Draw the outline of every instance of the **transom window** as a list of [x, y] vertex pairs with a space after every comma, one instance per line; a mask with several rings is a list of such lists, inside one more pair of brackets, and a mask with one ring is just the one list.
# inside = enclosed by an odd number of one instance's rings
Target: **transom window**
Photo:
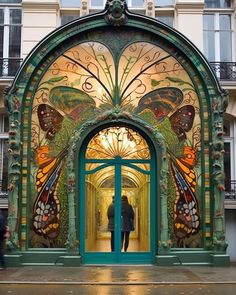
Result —
[[124, 127], [111, 127], [103, 130], [96, 134], [91, 140], [88, 145], [86, 155], [86, 159], [97, 158], [106, 158], [110, 159], [118, 156], [125, 159], [127, 158], [132, 159], [132, 158], [141, 159], [149, 159], [150, 157], [149, 148], [144, 138], [142, 137], [136, 132], [131, 129]]

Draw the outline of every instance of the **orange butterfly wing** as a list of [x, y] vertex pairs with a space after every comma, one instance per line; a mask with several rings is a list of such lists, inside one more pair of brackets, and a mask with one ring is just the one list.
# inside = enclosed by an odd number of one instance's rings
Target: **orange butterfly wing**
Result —
[[198, 232], [200, 228], [200, 219], [199, 214], [198, 201], [195, 195], [196, 178], [195, 171], [192, 169], [196, 162], [196, 154], [195, 150], [191, 147], [184, 147], [184, 153], [183, 157], [175, 158], [171, 154], [171, 168], [175, 181], [177, 196], [174, 206], [174, 231], [177, 241], [177, 246], [185, 246], [185, 239]]
[[38, 194], [33, 207], [33, 228], [36, 233], [50, 239], [54, 239], [58, 236], [60, 229], [60, 225], [59, 221], [60, 217], [60, 203], [58, 198], [56, 194], [56, 189], [58, 180], [61, 172], [62, 164], [62, 160], [67, 152], [67, 147], [55, 158], [49, 159], [44, 161], [40, 166], [37, 172], [36, 183]]

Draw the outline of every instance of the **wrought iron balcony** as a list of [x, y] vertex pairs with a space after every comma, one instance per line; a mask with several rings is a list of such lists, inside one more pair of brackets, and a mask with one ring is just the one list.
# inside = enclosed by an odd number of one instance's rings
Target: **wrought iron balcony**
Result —
[[24, 59], [18, 58], [0, 58], [0, 77], [14, 77], [20, 66], [23, 60]]
[[213, 70], [218, 78], [218, 79], [223, 80], [232, 81], [236, 81], [236, 62], [210, 62], [210, 64]]

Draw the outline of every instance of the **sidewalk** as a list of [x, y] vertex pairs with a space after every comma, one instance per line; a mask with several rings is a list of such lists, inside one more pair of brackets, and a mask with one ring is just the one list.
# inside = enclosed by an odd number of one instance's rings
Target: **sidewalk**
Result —
[[182, 284], [186, 283], [191, 284], [236, 284], [236, 265], [235, 263], [228, 267], [187, 266], [160, 267], [152, 265], [117, 266], [89, 266], [73, 267], [51, 266], [28, 266], [16, 268], [9, 268], [3, 271], [0, 271], [0, 284], [66, 284], [70, 285], [74, 284], [85, 285], [132, 285], [165, 284]]

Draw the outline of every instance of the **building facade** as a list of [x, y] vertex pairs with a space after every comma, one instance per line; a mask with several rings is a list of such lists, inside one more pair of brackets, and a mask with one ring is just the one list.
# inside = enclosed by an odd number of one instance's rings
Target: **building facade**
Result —
[[[108, 2], [105, 10], [103, 1], [55, 1], [9, 1], [0, 4], [1, 46], [0, 84], [1, 90], [1, 207], [6, 209], [9, 200], [9, 221], [12, 231], [12, 236], [9, 242], [12, 252], [7, 259], [14, 264], [48, 262], [67, 265], [85, 263], [102, 263], [106, 256], [106, 263], [154, 263], [168, 265], [185, 263], [218, 265], [228, 263], [226, 248], [229, 240], [228, 254], [234, 262], [236, 243], [233, 233], [236, 224], [234, 181], [235, 174], [234, 97], [235, 88], [234, 65], [234, 1], [128, 1], [129, 12], [123, 2], [118, 1]], [[120, 252], [121, 195], [127, 195], [135, 211], [135, 230], [131, 233], [129, 253]], [[110, 234], [107, 230], [107, 207], [115, 196], [115, 250], [112, 254], [108, 249]], [[8, 95], [8, 99], [4, 106], [4, 92], [16, 77]], [[229, 103], [226, 94], [222, 89], [228, 90]], [[23, 61], [21, 72], [16, 72]], [[203, 53], [212, 66], [204, 59]], [[224, 166], [225, 180], [222, 174]]]

